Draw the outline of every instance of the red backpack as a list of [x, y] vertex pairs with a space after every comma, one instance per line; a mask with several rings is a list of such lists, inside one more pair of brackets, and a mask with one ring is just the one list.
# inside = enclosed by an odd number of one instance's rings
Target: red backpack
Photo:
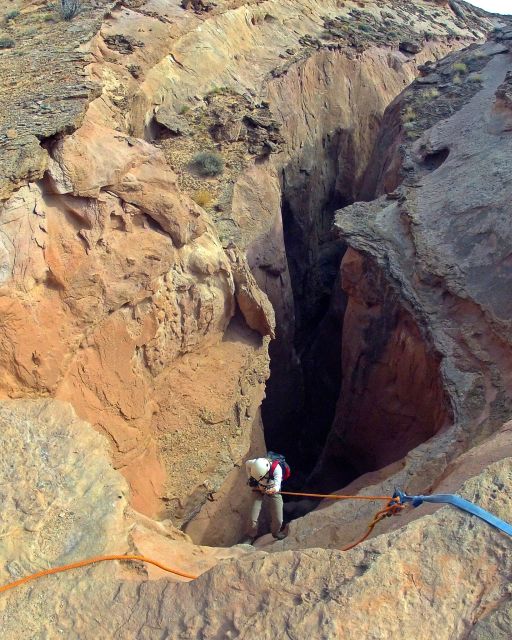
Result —
[[283, 482], [289, 478], [291, 474], [291, 470], [284, 457], [284, 456], [268, 450], [267, 454], [267, 458], [272, 461], [269, 472], [271, 478], [273, 478], [274, 472], [278, 465], [281, 467], [282, 473], [282, 480]]

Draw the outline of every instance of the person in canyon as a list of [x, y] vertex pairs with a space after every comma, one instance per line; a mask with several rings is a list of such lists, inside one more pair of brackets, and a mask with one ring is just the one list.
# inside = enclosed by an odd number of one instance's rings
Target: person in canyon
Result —
[[248, 478], [248, 485], [252, 488], [254, 499], [251, 510], [249, 528], [243, 542], [252, 544], [257, 536], [259, 518], [264, 499], [269, 503], [271, 518], [271, 531], [274, 538], [279, 540], [286, 537], [283, 527], [283, 500], [280, 494], [282, 482], [289, 476], [290, 472], [289, 468], [283, 457], [269, 452], [266, 457], [257, 458], [246, 461], [246, 470]]

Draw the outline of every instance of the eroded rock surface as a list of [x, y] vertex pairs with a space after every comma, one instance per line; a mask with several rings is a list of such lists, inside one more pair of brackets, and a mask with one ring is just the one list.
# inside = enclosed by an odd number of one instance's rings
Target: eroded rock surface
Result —
[[[1, 634], [8, 640], [19, 637], [19, 628], [26, 634], [51, 638], [152, 638], [164, 636], [186, 640], [193, 638], [251, 638], [254, 634], [280, 636], [284, 628], [291, 637], [345, 638], [413, 636], [427, 640], [434, 632], [440, 639], [493, 637], [506, 639], [510, 621], [510, 539], [486, 524], [450, 507], [444, 507], [366, 542], [350, 553], [318, 548], [267, 554], [262, 551], [243, 554], [248, 547], [241, 547], [219, 565], [192, 582], [180, 584], [167, 578], [140, 582], [144, 574], [111, 562], [51, 577], [4, 595], [0, 601]], [[492, 445], [476, 449], [472, 458], [481, 472], [461, 484], [460, 475], [456, 483], [462, 495], [505, 518], [511, 509], [509, 488], [512, 482], [510, 452], [510, 424]], [[132, 541], [141, 552], [169, 554], [169, 563], [181, 561], [198, 573], [219, 558], [182, 540], [162, 539], [162, 532], [148, 531], [142, 537], [139, 524], [131, 530]], [[50, 467], [54, 484], [62, 486], [68, 462], [59, 456], [32, 464], [36, 479], [42, 479]], [[102, 439], [82, 425], [78, 439], [75, 425], [72, 444], [80, 460], [90, 456], [83, 438], [87, 433], [97, 446]], [[52, 434], [52, 428], [41, 428], [53, 413], [39, 403], [39, 416], [29, 418], [39, 433]], [[113, 494], [115, 509], [107, 500], [103, 503], [111, 524], [120, 523], [120, 500]], [[314, 525], [326, 520], [321, 511], [301, 521], [305, 531], [318, 535]], [[96, 491], [103, 485], [91, 464], [89, 490]], [[69, 481], [59, 496], [65, 500], [74, 494], [74, 483]], [[2, 407], [4, 420], [11, 423], [18, 410], [11, 405], [7, 411]], [[68, 437], [70, 432], [60, 424], [56, 438]], [[472, 468], [467, 457], [459, 462], [466, 473]], [[115, 472], [110, 471], [110, 480], [126, 485]], [[97, 545], [106, 544], [100, 536], [94, 538]], [[499, 450], [500, 461], [492, 460]], [[25, 446], [28, 460], [31, 446]], [[117, 540], [124, 532], [117, 528]], [[92, 512], [90, 522], [99, 514]], [[76, 548], [65, 557], [72, 558]]]
[[[109, 436], [114, 464], [130, 482], [134, 506], [145, 513], [187, 522], [248, 453], [268, 370], [267, 337], [277, 336], [272, 347], [274, 387], [269, 389], [269, 408], [282, 401], [300, 406], [301, 377], [294, 342], [295, 304], [288, 264], [293, 255], [284, 243], [281, 204], [283, 192], [296, 193], [290, 208], [311, 248], [301, 268], [312, 274], [305, 286], [310, 298], [319, 278], [315, 267], [330, 217], [318, 225], [313, 218], [337, 190], [346, 193], [348, 181], [360, 182], [385, 105], [414, 77], [417, 65], [483, 35], [492, 21], [467, 7], [461, 15], [423, 3], [419, 8], [410, 3], [410, 15], [390, 4], [391, 18], [373, 1], [362, 9], [309, 0], [305, 2], [218, 2], [206, 12], [195, 12], [174, 2], [164, 8], [135, 3], [122, 7], [86, 6], [69, 24], [40, 6], [22, 6], [20, 14], [6, 21], [6, 31], [16, 33], [16, 45], [2, 52], [10, 84], [5, 84], [2, 132], [9, 146], [1, 157], [8, 181], [4, 190], [1, 278], [4, 331], [0, 359], [2, 394], [12, 397], [50, 395], [71, 402], [81, 417]], [[31, 68], [41, 84], [50, 73], [48, 100], [39, 100], [34, 84], [10, 91], [15, 71], [23, 67], [26, 52], [42, 48], [42, 39], [28, 28], [35, 20], [48, 41], [44, 55], [56, 46], [54, 69], [38, 56]], [[205, 150], [219, 155], [225, 170], [218, 176], [200, 176], [194, 169], [195, 154]], [[30, 168], [17, 161], [15, 174], [9, 169], [13, 147], [26, 135], [42, 143], [29, 152]], [[23, 132], [16, 125], [18, 92], [35, 117], [23, 116]], [[403, 41], [417, 42], [416, 53], [399, 51]], [[349, 156], [353, 159], [339, 170], [338, 155]], [[305, 204], [305, 195], [311, 183], [317, 185]], [[430, 20], [430, 36], [423, 35], [425, 20]], [[239, 309], [245, 321], [233, 320]]]
[[[199, 575], [221, 561], [242, 556], [251, 551], [249, 546], [226, 549], [215, 549], [194, 545], [189, 538], [166, 521], [158, 523], [136, 512], [128, 506], [129, 489], [125, 479], [112, 468], [106, 438], [93, 430], [91, 426], [78, 418], [69, 404], [51, 400], [16, 400], [0, 402], [0, 440], [2, 452], [0, 459], [0, 490], [2, 502], [2, 516], [0, 532], [0, 579], [3, 584], [47, 568], [102, 555], [128, 553], [148, 556], [192, 575]], [[61, 573], [55, 581], [37, 583], [1, 596], [0, 615], [3, 638], [16, 638], [22, 633], [28, 636], [54, 638], [64, 633], [67, 626], [58, 624], [55, 614], [65, 600], [88, 598], [94, 607], [99, 606], [105, 586], [125, 582], [139, 584], [141, 580], [165, 579], [179, 581], [184, 579], [150, 565], [109, 563], [79, 569], [79, 573]], [[93, 637], [94, 633], [86, 614], [81, 623], [77, 617], [67, 637]], [[105, 620], [101, 637], [115, 638], [115, 629]]]
[[[447, 93], [434, 95], [425, 103], [422, 85], [417, 85], [389, 110], [389, 120], [383, 125], [385, 131], [398, 131], [399, 143], [391, 146], [398, 151], [395, 158], [383, 151], [381, 192], [391, 175], [402, 175], [403, 183], [395, 193], [368, 204], [358, 203], [339, 212], [336, 225], [350, 246], [377, 263], [406, 310], [411, 314], [441, 360], [440, 371], [443, 386], [447, 389], [461, 437], [473, 438], [491, 430], [510, 415], [511, 390], [510, 383], [509, 270], [507, 265], [512, 245], [507, 221], [511, 190], [505, 176], [512, 151], [510, 136], [506, 132], [501, 103], [494, 100], [496, 92], [500, 93], [511, 63], [510, 53], [488, 54], [484, 48], [464, 53], [469, 60], [476, 56], [485, 62], [476, 90], [470, 76], [464, 82], [470, 86], [459, 91], [459, 82], [455, 82], [452, 94], [456, 104], [453, 115], [433, 124], [435, 103], [447, 106]], [[430, 127], [420, 135], [413, 130], [396, 124], [396, 118], [407, 118], [413, 104], [417, 111], [417, 120]], [[346, 329], [354, 328], [375, 302], [368, 298]], [[352, 362], [357, 362], [361, 352], [357, 339], [350, 344]], [[415, 372], [414, 379], [424, 391], [424, 401], [428, 399], [428, 383]], [[452, 68], [452, 79], [465, 64], [462, 57], [458, 62], [448, 61]], [[350, 252], [344, 259], [343, 269], [349, 270], [355, 254]], [[367, 395], [358, 401], [364, 407], [371, 396]], [[400, 394], [400, 381], [395, 379], [396, 393]], [[441, 403], [431, 400], [429, 406], [438, 408]], [[427, 421], [433, 426], [437, 421], [431, 418]], [[356, 295], [353, 305], [361, 304]], [[340, 417], [341, 430], [346, 422]]]
[[[510, 426], [471, 450], [510, 418], [509, 244], [506, 208], [510, 200], [509, 28], [502, 26], [484, 48], [443, 56], [483, 38], [496, 21], [462, 2], [244, 1], [145, 3], [137, 0], [113, 7], [95, 4], [67, 24], [43, 18], [42, 5], [27, 5], [3, 27], [10, 34], [19, 26], [15, 46], [4, 50], [0, 163], [3, 170], [0, 248], [0, 393], [0, 419], [7, 455], [0, 458], [1, 491], [9, 526], [0, 533], [0, 573], [4, 582], [43, 567], [102, 553], [136, 551], [203, 577], [182, 585], [157, 569], [105, 564], [37, 582], [0, 598], [2, 637], [139, 638], [361, 637], [458, 638], [505, 637], [510, 620], [510, 539], [454, 509], [422, 508], [381, 524], [374, 537], [346, 556], [336, 549], [362, 535], [374, 506], [339, 504], [321, 508], [294, 522], [284, 542], [261, 541], [265, 550], [197, 547], [177, 524], [197, 540], [228, 546], [240, 540], [250, 499], [241, 462], [265, 450], [260, 408], [269, 372], [269, 343], [272, 338], [272, 385], [268, 390], [274, 434], [302, 407], [303, 379], [299, 358], [327, 301], [346, 242], [341, 280], [347, 298], [331, 305], [330, 324], [342, 313], [351, 343], [336, 423], [318, 470], [341, 461], [365, 442], [356, 470], [388, 465], [357, 480], [344, 491], [389, 493], [395, 483], [411, 493], [433, 490], [458, 491], [507, 520], [510, 509]], [[50, 43], [30, 69], [40, 79], [14, 88], [14, 77], [45, 37]], [[333, 209], [362, 197], [379, 199], [347, 207], [336, 218], [341, 245], [330, 235]], [[381, 128], [384, 109], [419, 72], [423, 75], [388, 111]], [[310, 363], [330, 345], [319, 340], [303, 359]], [[199, 171], [198, 151], [210, 154], [214, 170]], [[374, 349], [373, 328], [382, 320], [379, 349]], [[385, 411], [386, 431], [375, 432]], [[34, 18], [41, 34], [26, 29]], [[52, 70], [47, 53], [59, 58]], [[39, 86], [51, 86], [41, 99]]]

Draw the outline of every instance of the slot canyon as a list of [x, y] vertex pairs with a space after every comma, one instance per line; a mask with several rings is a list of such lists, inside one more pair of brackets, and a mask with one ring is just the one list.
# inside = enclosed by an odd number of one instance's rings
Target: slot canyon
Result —
[[[225, 640], [255, 638], [509, 640], [512, 627], [511, 536], [457, 508], [426, 502], [368, 526], [383, 505], [369, 496], [456, 494], [509, 523], [512, 518], [512, 180], [512, 16], [490, 14], [462, 0], [83, 0], [56, 5], [42, 0], [3, 0], [0, 77], [0, 637], [5, 638]], [[256, 541], [245, 541], [253, 498], [244, 463], [270, 450], [283, 454], [292, 470], [283, 490], [332, 497], [284, 496], [284, 538], [272, 538], [265, 508]], [[149, 562], [98, 562], [1, 591], [2, 586], [47, 569], [108, 555], [148, 557], [186, 574], [179, 576]]]

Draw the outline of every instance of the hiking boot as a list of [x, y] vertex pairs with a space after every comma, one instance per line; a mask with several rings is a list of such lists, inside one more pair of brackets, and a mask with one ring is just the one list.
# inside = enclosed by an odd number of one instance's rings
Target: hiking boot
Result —
[[278, 533], [274, 534], [272, 534], [274, 539], [281, 540], [285, 538], [286, 538], [287, 534], [283, 531], [279, 531]]

